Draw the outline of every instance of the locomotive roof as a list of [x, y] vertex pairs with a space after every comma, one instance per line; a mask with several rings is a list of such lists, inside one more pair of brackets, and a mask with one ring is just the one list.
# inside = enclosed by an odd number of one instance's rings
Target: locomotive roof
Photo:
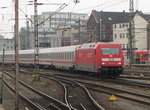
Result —
[[99, 45], [121, 45], [119, 44], [107, 43], [101, 42], [95, 43], [97, 42], [93, 43], [89, 43], [83, 44], [79, 46], [78, 45], [78, 49], [89, 49], [96, 48], [98, 44]]
[[78, 49], [85, 49], [94, 48], [96, 44], [97, 43], [85, 43], [87, 44], [83, 44], [79, 46], [78, 45]]

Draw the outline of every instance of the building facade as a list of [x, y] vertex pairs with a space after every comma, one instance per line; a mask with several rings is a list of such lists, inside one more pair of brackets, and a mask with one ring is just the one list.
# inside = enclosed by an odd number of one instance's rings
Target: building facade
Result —
[[92, 12], [89, 18], [87, 25], [88, 28], [87, 28], [90, 35], [91, 35], [92, 39], [95, 39], [92, 41], [108, 42], [112, 42], [113, 40], [113, 24], [119, 23], [123, 23], [128, 22], [130, 17], [129, 18], [129, 13], [125, 12], [126, 11], [120, 12], [109, 12], [99, 11], [101, 12], [94, 10], [92, 10]]
[[[135, 48], [139, 50], [144, 50], [148, 48], [148, 44], [150, 43], [148, 39], [150, 36], [148, 33], [148, 29], [150, 28], [148, 28], [150, 17], [150, 15], [146, 14], [141, 13], [143, 12], [137, 11], [136, 12], [134, 15], [134, 41], [133, 40], [134, 44], [134, 48]], [[124, 49], [127, 49], [128, 48], [129, 36], [128, 32], [129, 28], [129, 22], [125, 22], [123, 23], [119, 23], [113, 24], [113, 39], [114, 43], [118, 43], [121, 44]]]
[[5, 38], [2, 36], [0, 36], [0, 51], [4, 51], [2, 50], [5, 49], [5, 51], [9, 51], [14, 50], [14, 39], [13, 38], [11, 39]]
[[127, 23], [121, 23], [113, 24], [113, 42], [118, 44], [118, 43], [122, 45], [122, 49], [123, 47], [125, 49], [129, 47], [129, 43], [128, 45], [129, 39], [128, 41], [129, 37], [129, 31], [128, 33], [129, 26], [129, 22], [125, 22]]

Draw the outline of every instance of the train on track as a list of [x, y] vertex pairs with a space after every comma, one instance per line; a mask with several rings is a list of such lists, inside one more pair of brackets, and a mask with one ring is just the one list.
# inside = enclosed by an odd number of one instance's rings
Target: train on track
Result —
[[[109, 77], [117, 77], [121, 74], [123, 73], [124, 63], [124, 58], [121, 46], [118, 44], [114, 44], [96, 43], [86, 43], [86, 44], [71, 46], [60, 47], [52, 48], [43, 48], [39, 49], [39, 65], [42, 66], [48, 66], [48, 67], [53, 69], [55, 68], [59, 69], [63, 69], [67, 70], [84, 72], [88, 73], [88, 72], [99, 75], [103, 75]], [[34, 65], [34, 51], [33, 49], [31, 50], [20, 50], [19, 53], [19, 64], [22, 65]], [[15, 62], [15, 56], [14, 51], [6, 51], [5, 54], [5, 64], [14, 64]], [[2, 60], [3, 52], [0, 52], [0, 61], [2, 64]]]
[[[150, 53], [150, 51], [146, 50], [134, 50], [134, 63], [137, 64], [147, 64], [149, 59]], [[125, 60], [125, 65], [129, 65], [129, 55], [127, 50], [123, 50], [123, 52]]]

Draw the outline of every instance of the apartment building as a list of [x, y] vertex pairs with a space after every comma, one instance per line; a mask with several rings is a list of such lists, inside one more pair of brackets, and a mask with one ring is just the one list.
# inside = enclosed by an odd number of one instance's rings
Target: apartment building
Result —
[[[150, 17], [150, 15], [148, 14], [144, 14], [140, 11], [136, 11], [134, 15], [134, 29], [135, 27], [134, 32], [135, 32], [134, 39], [134, 48], [137, 48], [139, 50], [144, 50], [148, 48], [148, 44], [150, 43], [148, 39], [150, 36], [148, 33], [148, 28]], [[113, 24], [113, 41], [114, 43], [118, 43], [121, 44], [124, 49], [127, 49], [128, 48], [129, 36], [128, 32], [129, 26], [129, 21], [128, 21], [121, 23], [117, 23]]]
[[91, 35], [94, 40], [92, 41], [108, 42], [112, 42], [113, 40], [113, 24], [124, 23], [128, 22], [130, 17], [129, 13], [124, 11], [122, 12], [108, 12], [100, 11], [92, 10], [92, 12], [89, 18], [87, 25], [88, 31], [90, 35]]

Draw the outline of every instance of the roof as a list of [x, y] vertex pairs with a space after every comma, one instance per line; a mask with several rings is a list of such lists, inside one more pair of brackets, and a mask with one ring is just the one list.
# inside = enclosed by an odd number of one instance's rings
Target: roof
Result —
[[100, 11], [102, 12], [97, 12], [99, 19], [101, 18], [103, 23], [111, 23], [109, 24], [122, 23], [129, 22], [130, 18], [130, 14], [126, 12], [106, 12]]
[[150, 15], [146, 14], [144, 14], [145, 19], [148, 21], [150, 20]]
[[[102, 23], [107, 24], [111, 24], [122, 23], [126, 23], [130, 21], [130, 13], [128, 12], [122, 11], [124, 12], [108, 12], [100, 11], [92, 10], [92, 15], [98, 24], [99, 23], [101, 18], [102, 22]], [[150, 14], [144, 14], [140, 11], [137, 10], [134, 14], [137, 13], [138, 14], [146, 20], [149, 21], [150, 19]]]
[[150, 19], [150, 14], [145, 14], [140, 11], [136, 11], [136, 13], [140, 15], [142, 17], [147, 21], [149, 21]]

